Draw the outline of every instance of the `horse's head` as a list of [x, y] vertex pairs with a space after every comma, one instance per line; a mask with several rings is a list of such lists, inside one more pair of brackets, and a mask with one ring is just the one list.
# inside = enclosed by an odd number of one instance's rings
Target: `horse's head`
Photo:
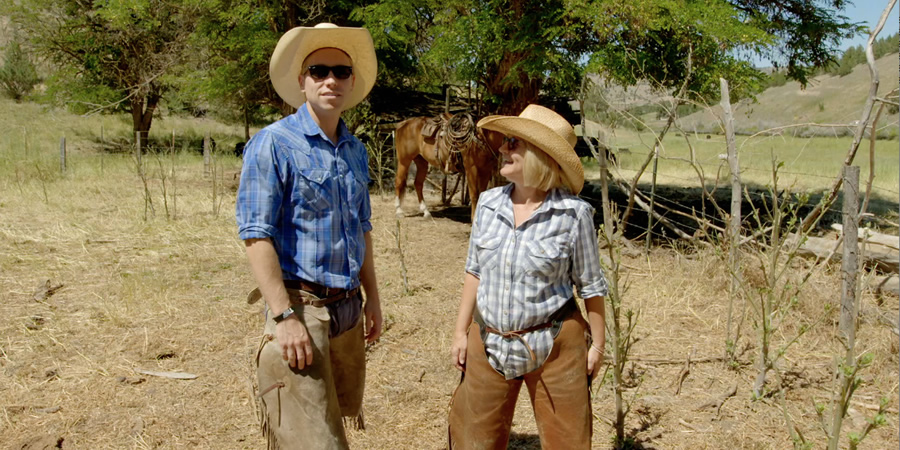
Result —
[[502, 144], [505, 137], [503, 133], [497, 131], [484, 129], [479, 129], [482, 135], [485, 142], [489, 147], [492, 152], [497, 152]]

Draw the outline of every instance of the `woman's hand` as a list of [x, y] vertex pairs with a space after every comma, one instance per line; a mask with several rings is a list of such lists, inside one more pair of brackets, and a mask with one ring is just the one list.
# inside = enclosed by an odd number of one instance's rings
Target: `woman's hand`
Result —
[[467, 350], [467, 335], [464, 333], [460, 334], [458, 331], [454, 336], [451, 348], [451, 357], [453, 366], [462, 372], [465, 372], [465, 366]]
[[597, 347], [595, 343], [590, 346], [588, 350], [587, 361], [587, 365], [586, 372], [592, 380], [596, 375], [603, 363], [604, 355], [601, 348]]

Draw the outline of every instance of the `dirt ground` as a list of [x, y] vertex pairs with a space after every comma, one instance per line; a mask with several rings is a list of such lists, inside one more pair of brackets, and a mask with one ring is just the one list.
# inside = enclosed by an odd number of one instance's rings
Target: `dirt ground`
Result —
[[[155, 218], [143, 222], [140, 187], [125, 173], [89, 183], [77, 174], [54, 182], [49, 194], [41, 195], [41, 184], [4, 185], [0, 207], [0, 447], [12, 449], [200, 448], [265, 449], [256, 418], [251, 359], [262, 333], [262, 306], [246, 304], [244, 297], [254, 286], [233, 221], [234, 179], [226, 180], [229, 189], [216, 216], [202, 179], [180, 181], [176, 220], [166, 220], [158, 198]], [[817, 423], [815, 403], [827, 403], [831, 396], [837, 317], [834, 313], [787, 352], [782, 381], [770, 374], [768, 387], [784, 389], [786, 413], [775, 396], [752, 400], [754, 344], [742, 354], [736, 371], [716, 359], [723, 354], [728, 280], [713, 252], [666, 247], [624, 256], [621, 277], [626, 281], [625, 306], [640, 312], [625, 396], [632, 404], [625, 429], [638, 449], [776, 449], [792, 447], [785, 414], [816, 448], [824, 447], [825, 437]], [[353, 449], [446, 449], [448, 401], [460, 375], [449, 363], [449, 344], [461, 288], [469, 228], [467, 207], [435, 208], [433, 220], [416, 215], [411, 195], [404, 206], [410, 216], [396, 220], [392, 196], [373, 194], [375, 255], [385, 320], [384, 337], [369, 347], [365, 409], [367, 430], [348, 432]], [[862, 317], [856, 342], [875, 357], [852, 404], [844, 430], [861, 431], [882, 396], [890, 401], [885, 425], [869, 434], [861, 448], [898, 448], [898, 338], [887, 327]], [[789, 337], [802, 319], [821, 316], [825, 303], [840, 301], [840, 275], [836, 267], [812, 278], [782, 331]], [[593, 448], [609, 448], [615, 409], [609, 381], [595, 384]], [[533, 416], [525, 393], [518, 404], [510, 449], [540, 449]], [[865, 294], [861, 304], [897, 319], [898, 300]], [[185, 380], [142, 374], [137, 370], [192, 373], [197, 378]], [[717, 410], [703, 405], [736, 387], [736, 393]], [[678, 394], [676, 381], [689, 354], [694, 362]], [[747, 319], [741, 344], [753, 343], [753, 328]], [[401, 253], [409, 283], [408, 293], [402, 280]], [[58, 290], [46, 294], [46, 281]]]

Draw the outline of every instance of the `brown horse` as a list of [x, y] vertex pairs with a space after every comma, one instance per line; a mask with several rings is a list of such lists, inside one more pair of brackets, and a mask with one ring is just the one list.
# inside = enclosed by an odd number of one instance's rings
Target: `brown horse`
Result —
[[416, 164], [417, 170], [414, 184], [419, 202], [419, 210], [423, 212], [424, 217], [431, 217], [423, 197], [424, 181], [430, 165], [435, 166], [446, 172], [452, 173], [465, 172], [471, 204], [471, 213], [473, 217], [478, 197], [486, 188], [497, 168], [499, 155], [496, 150], [502, 144], [503, 134], [492, 131], [475, 129], [474, 120], [466, 114], [462, 123], [462, 117], [444, 117], [445, 121], [457, 120], [449, 123], [462, 124], [470, 134], [468, 139], [444, 139], [439, 134], [434, 137], [423, 136], [422, 132], [428, 118], [424, 117], [415, 117], [401, 122], [397, 127], [394, 140], [397, 165], [395, 185], [396, 191], [395, 205], [398, 216], [403, 214], [401, 206], [405, 192], [409, 169], [412, 163]]

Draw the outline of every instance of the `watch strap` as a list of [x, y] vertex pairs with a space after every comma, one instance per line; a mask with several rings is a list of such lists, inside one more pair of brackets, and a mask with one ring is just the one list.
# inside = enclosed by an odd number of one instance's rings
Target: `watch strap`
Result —
[[273, 316], [273, 320], [274, 320], [276, 324], [281, 322], [291, 316], [295, 314], [293, 307], [289, 307], [280, 314]]

